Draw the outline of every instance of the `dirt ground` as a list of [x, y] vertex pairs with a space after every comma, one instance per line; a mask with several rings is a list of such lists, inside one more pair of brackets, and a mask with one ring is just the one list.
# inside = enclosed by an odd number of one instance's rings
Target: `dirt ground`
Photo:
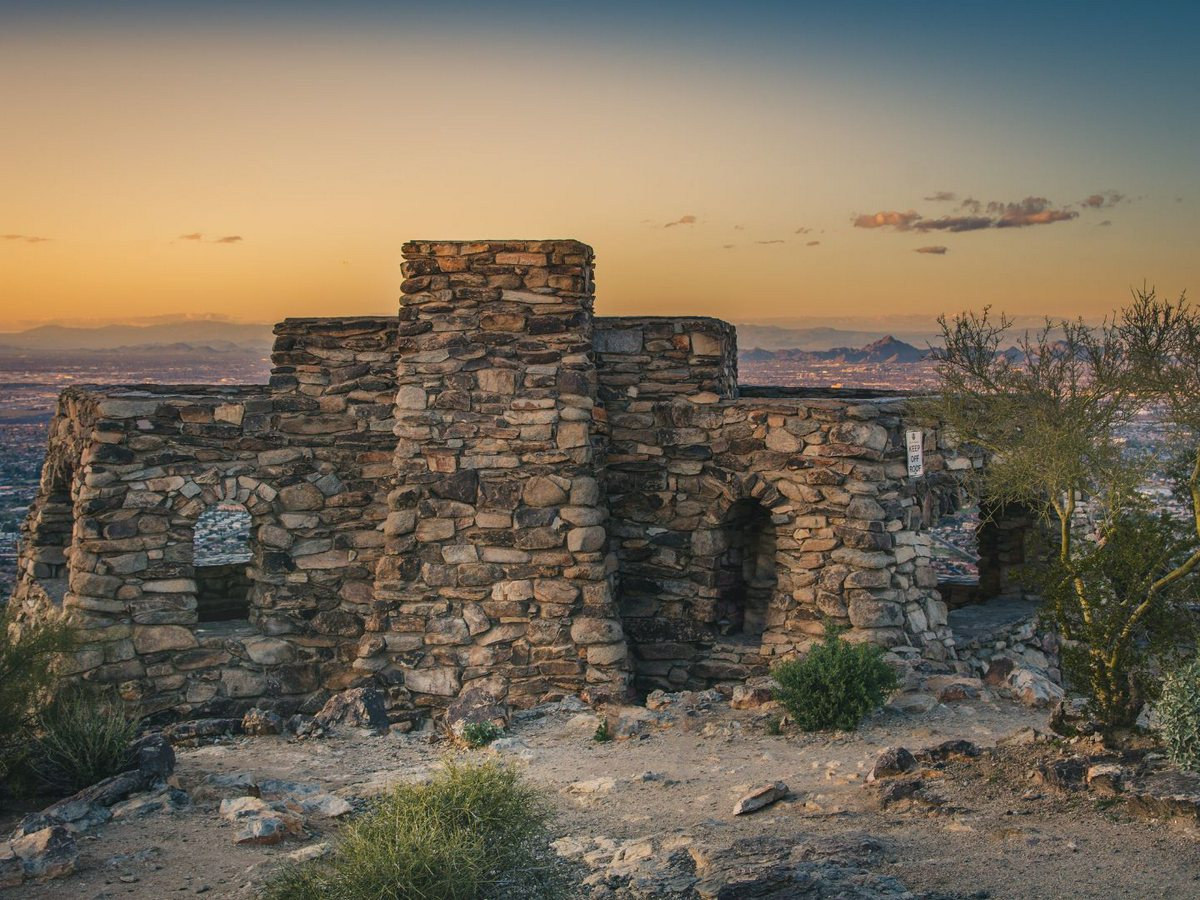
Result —
[[[1067, 795], [1037, 784], [1028, 775], [1041, 746], [1011, 740], [1025, 729], [1045, 729], [1046, 715], [1006, 701], [970, 700], [919, 713], [887, 709], [851, 735], [768, 734], [762, 714], [718, 704], [640, 739], [595, 743], [596, 714], [563, 708], [515, 722], [498, 750], [473, 751], [511, 760], [554, 795], [560, 814], [554, 831], [582, 842], [685, 838], [712, 845], [765, 835], [795, 841], [851, 833], [870, 835], [884, 847], [871, 871], [897, 878], [915, 895], [944, 898], [1200, 898], [1200, 840], [1195, 832], [1128, 819], [1119, 803], [1106, 804], [1085, 793]], [[235, 826], [219, 817], [215, 800], [194, 789], [215, 773], [250, 773], [261, 777], [318, 783], [347, 799], [368, 797], [395, 782], [422, 778], [449, 752], [448, 744], [422, 735], [372, 735], [354, 732], [292, 743], [278, 737], [236, 738], [222, 744], [179, 750], [176, 778], [195, 798], [186, 810], [111, 822], [82, 837], [79, 872], [57, 881], [0, 891], [0, 896], [47, 900], [130, 897], [146, 900], [203, 893], [213, 897], [249, 897], [273, 867], [299, 848], [332, 837], [337, 823], [314, 819], [310, 841], [261, 847], [234, 845]], [[998, 754], [947, 764], [929, 776], [944, 801], [940, 806], [903, 805], [880, 811], [864, 775], [883, 747], [900, 745], [915, 751], [951, 739], [965, 739], [985, 748], [1010, 740]], [[791, 796], [759, 812], [734, 818], [731, 807], [747, 790], [776, 780], [787, 783]]]

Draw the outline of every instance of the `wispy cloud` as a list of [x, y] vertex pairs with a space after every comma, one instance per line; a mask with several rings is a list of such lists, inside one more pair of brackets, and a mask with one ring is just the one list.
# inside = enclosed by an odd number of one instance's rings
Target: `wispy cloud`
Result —
[[821, 241], [819, 240], [811, 240], [806, 243], [806, 247], [807, 246], [811, 247], [820, 245]]
[[680, 225], [694, 225], [697, 221], [697, 216], [689, 214], [683, 216], [677, 220], [667, 223], [662, 227], [668, 228]]
[[1045, 197], [1030, 196], [1015, 202], [992, 201], [985, 205], [971, 197], [963, 200], [958, 209], [966, 214], [928, 218], [912, 209], [907, 212], [883, 211], [874, 214], [856, 215], [853, 219], [854, 227], [871, 229], [888, 228], [896, 231], [941, 232], [957, 233], [990, 229], [1017, 228], [1068, 221], [1078, 218], [1079, 212], [1068, 207], [1056, 207]]
[[774, 239], [770, 240], [759, 240], [754, 242], [761, 245], [782, 244], [786, 242], [781, 239]]
[[1111, 190], [1092, 194], [1080, 202], [1080, 205], [1086, 208], [1098, 209], [1116, 206], [1127, 199], [1123, 193]]
[[1097, 227], [1104, 227], [1111, 226], [1112, 224], [1111, 220], [1105, 220], [1097, 223]]
[[952, 202], [957, 200], [957, 195], [955, 192], [945, 191], [937, 191], [923, 199], [930, 202]]
[[995, 223], [995, 219], [985, 216], [946, 216], [936, 219], [922, 219], [913, 225], [917, 230], [925, 232], [932, 231], [945, 231], [956, 233], [980, 230], [992, 227]]
[[34, 244], [52, 241], [52, 239], [45, 237], [33, 235], [17, 234], [2, 234], [3, 241], [18, 242]]
[[813, 229], [810, 227], [802, 227], [797, 228], [794, 232], [794, 234], [801, 235], [810, 233]]
[[853, 222], [854, 227], [868, 229], [890, 227], [900, 230], [907, 230], [915, 222], [922, 218], [921, 214], [911, 210], [907, 212], [891, 211], [882, 211], [872, 214], [861, 214], [854, 217]]
[[736, 244], [725, 244], [723, 245], [723, 249], [732, 249], [736, 247]]
[[930, 245], [916, 248], [914, 252], [922, 254], [939, 255], [945, 255], [948, 251], [948, 247], [941, 245]]
[[229, 235], [208, 239], [204, 237], [203, 233], [196, 232], [179, 235], [178, 239], [191, 242], [215, 244], [233, 244], [243, 242], [244, 238], [240, 235]]

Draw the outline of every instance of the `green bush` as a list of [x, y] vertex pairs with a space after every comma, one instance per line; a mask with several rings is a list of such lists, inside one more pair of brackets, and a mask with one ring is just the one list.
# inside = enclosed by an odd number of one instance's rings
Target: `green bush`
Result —
[[138, 734], [138, 719], [115, 694], [94, 692], [81, 688], [70, 688], [58, 696], [38, 718], [36, 742], [30, 763], [36, 775], [48, 786], [56, 790], [72, 793], [126, 769], [129, 764], [129, 746]]
[[9, 785], [11, 773], [28, 757], [31, 740], [39, 709], [48, 702], [54, 680], [53, 663], [56, 654], [67, 649], [70, 643], [67, 630], [60, 624], [43, 624], [24, 628], [18, 638], [6, 617], [0, 617], [0, 783]]
[[827, 626], [824, 640], [813, 647], [805, 658], [783, 662], [774, 667], [772, 674], [778, 685], [773, 694], [803, 731], [836, 730], [854, 730], [866, 714], [880, 707], [898, 684], [896, 673], [883, 659], [883, 649], [873, 644], [852, 644], [841, 639], [833, 626]]
[[345, 827], [330, 857], [283, 869], [266, 887], [263, 900], [472, 900], [476, 898], [558, 898], [566, 893], [563, 872], [548, 849], [550, 805], [539, 791], [526, 783], [514, 769], [491, 761], [477, 766], [450, 763], [430, 783], [401, 785], [372, 805], [362, 816]]
[[468, 723], [464, 727], [462, 733], [463, 740], [470, 748], [477, 748], [485, 746], [497, 739], [502, 733], [500, 728], [490, 721]]
[[593, 734], [593, 741], [600, 743], [608, 742], [613, 739], [607, 719], [602, 719], [596, 728]]
[[1183, 666], [1167, 677], [1163, 685], [1161, 699], [1156, 709], [1162, 737], [1170, 760], [1182, 768], [1200, 772], [1200, 657]]

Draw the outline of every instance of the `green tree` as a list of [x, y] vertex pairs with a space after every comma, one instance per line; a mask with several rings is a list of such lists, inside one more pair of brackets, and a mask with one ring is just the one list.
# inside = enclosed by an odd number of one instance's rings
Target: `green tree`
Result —
[[[1145, 700], [1145, 672], [1160, 652], [1170, 649], [1188, 617], [1181, 607], [1196, 591], [1193, 577], [1200, 560], [1200, 316], [1181, 298], [1176, 303], [1160, 300], [1152, 289], [1135, 292], [1132, 303], [1098, 328], [1076, 321], [1048, 322], [1038, 333], [1010, 341], [1011, 321], [991, 318], [990, 310], [939, 319], [945, 347], [935, 355], [940, 392], [917, 406], [959, 440], [983, 449], [989, 461], [978, 476], [977, 492], [997, 507], [1018, 503], [1037, 513], [1046, 527], [1046, 544], [1030, 568], [1067, 645], [1080, 687], [1090, 695], [1094, 714], [1109, 727], [1131, 725]], [[1157, 409], [1172, 430], [1174, 454], [1185, 461], [1180, 488], [1191, 509], [1186, 528], [1163, 516], [1139, 490], [1151, 468], [1168, 463], [1161, 454], [1130, 454], [1119, 432], [1149, 406]]]

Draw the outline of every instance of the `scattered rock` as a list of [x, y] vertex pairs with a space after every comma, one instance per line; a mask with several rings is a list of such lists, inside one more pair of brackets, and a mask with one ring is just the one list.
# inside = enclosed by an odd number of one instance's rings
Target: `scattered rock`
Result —
[[327, 728], [339, 725], [368, 729], [381, 732], [387, 731], [389, 726], [384, 698], [376, 688], [367, 687], [351, 689], [332, 695], [315, 717], [317, 724]]
[[258, 708], [253, 708], [246, 713], [242, 720], [242, 727], [245, 734], [255, 736], [277, 735], [283, 733], [285, 727], [283, 718], [277, 713], [271, 710], [266, 710]]
[[1045, 708], [1058, 703], [1065, 695], [1064, 689], [1052, 679], [1045, 670], [1029, 667], [1020, 667], [1014, 669], [1006, 680], [1006, 690], [1023, 704], [1032, 708]]
[[891, 709], [906, 713], [917, 714], [928, 712], [937, 706], [938, 701], [934, 695], [923, 692], [905, 692], [893, 697], [887, 704]]
[[245, 796], [222, 801], [219, 812], [222, 817], [241, 826], [233, 839], [237, 844], [265, 845], [276, 844], [289, 837], [301, 838], [306, 836], [303, 817], [294, 805], [281, 802], [269, 803], [258, 797]]
[[174, 745], [184, 745], [197, 743], [207, 738], [237, 735], [242, 733], [241, 719], [223, 718], [208, 718], [174, 723], [163, 728], [162, 735]]
[[599, 777], [592, 779], [574, 782], [568, 785], [566, 789], [568, 793], [579, 795], [601, 795], [611, 793], [616, 786], [616, 779], [609, 777]]
[[1089, 789], [1103, 797], [1113, 797], [1121, 792], [1123, 783], [1123, 771], [1119, 765], [1110, 763], [1101, 763], [1088, 768], [1086, 775], [1086, 782]]
[[184, 791], [174, 788], [167, 788], [161, 791], [134, 796], [114, 806], [111, 811], [113, 819], [127, 819], [145, 816], [160, 812], [183, 809], [190, 805], [190, 799]]
[[781, 780], [773, 783], [759, 787], [742, 797], [736, 802], [732, 811], [734, 816], [751, 813], [764, 808], [786, 797], [789, 792], [788, 786]]
[[64, 826], [56, 825], [14, 839], [10, 842], [11, 852], [20, 860], [24, 877], [37, 879], [53, 879], [73, 873], [77, 869], [79, 855], [74, 836]]
[[1178, 819], [1200, 824], [1200, 775], [1181, 771], [1165, 771], [1150, 774], [1132, 781], [1127, 787], [1125, 792], [1127, 812], [1139, 818], [1166, 820]]
[[880, 809], [885, 809], [899, 802], [916, 798], [925, 784], [920, 777], [910, 777], [903, 779], [890, 779], [880, 785], [877, 797], [877, 801]]
[[1052, 760], [1039, 764], [1035, 771], [1036, 778], [1041, 783], [1064, 790], [1071, 790], [1082, 785], [1089, 767], [1089, 761], [1086, 757], [1078, 756], [1073, 756], [1068, 758]]
[[750, 709], [762, 707], [773, 702], [773, 691], [775, 683], [773, 679], [766, 678], [764, 679], [751, 679], [745, 683], [734, 686], [730, 698], [730, 706], [734, 709]]
[[488, 723], [501, 730], [507, 729], [509, 722], [509, 709], [483, 688], [469, 688], [453, 701], [447, 709], [444, 724], [454, 738], [462, 740], [463, 731], [468, 725]]
[[879, 754], [867, 776], [867, 781], [872, 782], [879, 778], [898, 775], [914, 770], [917, 766], [917, 762], [913, 754], [903, 747], [887, 747]]
[[130, 747], [131, 757], [140, 771], [151, 777], [164, 778], [174, 771], [176, 760], [174, 751], [168, 739], [162, 733], [151, 733], [137, 740]]
[[296, 713], [287, 719], [285, 723], [285, 730], [297, 739], [318, 738], [325, 736], [325, 729], [313, 717], [300, 713]]
[[328, 856], [332, 851], [332, 844], [326, 841], [323, 841], [306, 846], [291, 852], [287, 854], [287, 859], [294, 864], [299, 864]]
[[966, 759], [978, 757], [980, 753], [979, 748], [971, 742], [966, 740], [949, 740], [933, 747], [922, 750], [919, 756], [932, 762], [941, 762], [951, 759]]

